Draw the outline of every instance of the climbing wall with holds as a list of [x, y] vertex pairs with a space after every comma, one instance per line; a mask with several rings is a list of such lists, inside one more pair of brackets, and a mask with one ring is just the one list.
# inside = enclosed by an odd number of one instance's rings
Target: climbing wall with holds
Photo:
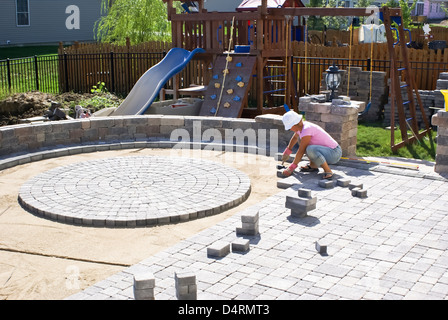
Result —
[[212, 78], [208, 86], [199, 116], [213, 116], [237, 118], [241, 116], [244, 107], [247, 103], [248, 92], [251, 85], [251, 81], [255, 66], [256, 56], [252, 56], [244, 54], [232, 54], [228, 55], [221, 55], [217, 57], [214, 65]]

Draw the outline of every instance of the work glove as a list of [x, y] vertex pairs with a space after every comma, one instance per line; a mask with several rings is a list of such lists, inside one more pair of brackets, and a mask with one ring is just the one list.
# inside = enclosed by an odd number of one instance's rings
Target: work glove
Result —
[[288, 148], [286, 148], [282, 156], [282, 163], [288, 161], [290, 156], [292, 152], [292, 150]]
[[296, 164], [292, 163], [289, 167], [282, 172], [282, 174], [286, 177], [287, 177], [293, 174], [294, 170], [299, 166]]

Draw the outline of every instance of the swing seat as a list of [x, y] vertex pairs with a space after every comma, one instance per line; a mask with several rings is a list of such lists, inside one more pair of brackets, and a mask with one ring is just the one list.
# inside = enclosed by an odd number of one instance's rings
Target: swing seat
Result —
[[371, 105], [371, 102], [369, 102], [366, 107], [362, 112], [358, 113], [358, 116], [362, 116], [368, 113], [369, 110]]

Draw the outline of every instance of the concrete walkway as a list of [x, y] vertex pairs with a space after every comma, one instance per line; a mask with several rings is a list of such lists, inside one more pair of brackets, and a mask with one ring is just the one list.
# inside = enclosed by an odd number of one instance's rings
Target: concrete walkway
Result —
[[[411, 299], [448, 299], [448, 184], [446, 179], [434, 174], [429, 170], [416, 170], [400, 166], [348, 160], [333, 168], [338, 177], [348, 179], [353, 183], [362, 183], [368, 198], [355, 197], [347, 187], [323, 188], [317, 184], [321, 177], [314, 173], [296, 173], [291, 177], [280, 181], [286, 189], [212, 227], [86, 289], [66, 298], [70, 300], [87, 299], [134, 299], [133, 286], [133, 275], [142, 272], [151, 272], [155, 278], [155, 300], [176, 300], [174, 273], [181, 271], [189, 271], [196, 275], [198, 300], [207, 299]], [[296, 197], [298, 188], [308, 188], [317, 199], [316, 208], [303, 218], [294, 218], [285, 206], [286, 195]], [[242, 253], [231, 252], [219, 258], [207, 256], [207, 248], [218, 242], [231, 243], [239, 238], [250, 239], [249, 251]], [[238, 236], [235, 229], [241, 226], [241, 215], [259, 212], [259, 234], [255, 236]], [[316, 249], [315, 242], [327, 246], [327, 254], [320, 254]]]

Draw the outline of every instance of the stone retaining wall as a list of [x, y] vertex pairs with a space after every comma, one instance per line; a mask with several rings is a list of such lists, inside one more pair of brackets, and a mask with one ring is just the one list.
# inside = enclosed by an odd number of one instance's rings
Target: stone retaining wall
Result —
[[173, 116], [155, 115], [144, 115], [142, 116], [105, 117], [26, 124], [0, 127], [0, 160], [10, 157], [35, 152], [67, 147], [96, 145], [101, 144], [105, 146], [126, 142], [164, 141], [173, 142], [206, 142], [218, 144], [251, 146], [263, 149], [267, 156], [284, 149], [288, 143], [292, 133], [284, 130], [280, 115], [265, 115], [259, 116], [254, 119], [234, 119], [214, 117]]

